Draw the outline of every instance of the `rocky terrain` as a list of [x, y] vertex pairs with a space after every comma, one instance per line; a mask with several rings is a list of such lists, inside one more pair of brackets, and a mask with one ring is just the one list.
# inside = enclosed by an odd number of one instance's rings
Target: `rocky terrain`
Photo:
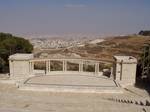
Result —
[[[130, 55], [135, 57], [138, 58], [141, 56], [143, 47], [145, 43], [150, 43], [150, 37], [148, 36], [130, 35], [128, 36], [121, 36], [108, 38], [104, 39], [106, 40], [102, 39], [84, 40], [79, 42], [80, 41], [73, 41], [74, 43], [74, 46], [72, 46], [73, 43], [70, 43], [72, 45], [67, 44], [63, 44], [63, 42], [61, 43], [61, 41], [59, 42], [64, 45], [64, 47], [55, 47], [52, 50], [52, 46], [51, 48], [43, 49], [35, 48], [34, 51], [36, 57], [45, 58], [45, 57], [49, 58], [54, 56], [54, 55], [60, 58], [61, 57], [69, 57], [78, 58], [82, 57], [87, 58], [93, 58], [100, 59], [113, 60], [113, 55]], [[57, 46], [57, 43], [59, 41], [56, 41], [55, 46]], [[54, 42], [54, 41], [55, 40], [51, 41]], [[68, 43], [70, 42], [66, 42]], [[59, 46], [59, 43], [58, 45]]]

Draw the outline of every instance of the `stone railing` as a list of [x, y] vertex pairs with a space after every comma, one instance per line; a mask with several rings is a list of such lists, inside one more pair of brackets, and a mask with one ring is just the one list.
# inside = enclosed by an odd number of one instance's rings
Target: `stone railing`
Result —
[[[112, 64], [114, 62], [104, 60], [100, 60], [96, 61], [98, 60], [88, 59], [73, 59], [57, 58], [52, 58], [54, 59], [50, 58], [52, 59], [33, 59], [29, 60], [29, 68], [30, 74], [33, 74], [31, 75], [35, 74], [34, 71], [35, 71], [34, 67], [35, 63], [40, 62], [44, 62], [45, 64], [45, 70], [44, 70], [45, 72], [43, 73], [47, 75], [55, 72], [59, 73], [58, 72], [66, 73], [67, 72], [75, 72], [73, 73], [77, 72], [80, 73], [87, 72], [89, 72], [84, 70], [84, 65], [90, 65], [94, 66], [94, 70], [93, 73], [96, 74], [100, 74], [98, 73], [102, 71], [99, 70], [99, 65], [102, 63]], [[62, 71], [52, 71], [51, 68], [51, 62], [54, 61], [61, 62], [62, 64]], [[67, 63], [70, 62], [78, 65], [78, 70], [74, 71], [71, 71], [66, 68], [69, 66]], [[113, 73], [112, 69], [111, 71], [111, 75]]]

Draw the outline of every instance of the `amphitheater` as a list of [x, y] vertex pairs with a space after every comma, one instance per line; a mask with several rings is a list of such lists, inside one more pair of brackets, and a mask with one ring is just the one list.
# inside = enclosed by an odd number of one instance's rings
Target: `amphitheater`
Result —
[[87, 59], [79, 58], [81, 59], [65, 58], [58, 58], [40, 59], [34, 58], [33, 54], [14, 54], [9, 57], [10, 75], [8, 78], [0, 79], [0, 111], [3, 112], [54, 112], [85, 112], [83, 111], [90, 112], [150, 112], [150, 100], [149, 93], [145, 90], [135, 87], [136, 66], [137, 62], [136, 58], [129, 56], [114, 56], [114, 61], [103, 60], [99, 59]]
[[103, 60], [87, 59], [79, 58], [81, 59], [63, 58], [39, 59], [34, 58], [33, 54], [14, 54], [9, 57], [10, 69], [10, 79], [14, 81], [19, 88], [19, 89], [24, 90], [48, 91], [62, 92], [66, 92], [95, 93], [122, 93], [122, 88], [127, 86], [130, 85], [134, 85], [135, 83], [136, 71], [136, 66], [137, 62], [136, 58], [135, 58], [131, 56], [114, 56], [114, 61]]

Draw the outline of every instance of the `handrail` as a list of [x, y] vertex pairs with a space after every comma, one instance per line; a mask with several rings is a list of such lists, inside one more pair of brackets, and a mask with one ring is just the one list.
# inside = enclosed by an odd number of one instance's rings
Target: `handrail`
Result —
[[99, 62], [106, 63], [113, 63], [116, 61], [108, 60], [100, 59], [86, 58], [35, 58], [30, 60], [31, 62], [42, 61], [64, 61], [62, 60], [71, 61], [88, 61], [86, 62], [90, 61], [89, 62], [101, 63]]

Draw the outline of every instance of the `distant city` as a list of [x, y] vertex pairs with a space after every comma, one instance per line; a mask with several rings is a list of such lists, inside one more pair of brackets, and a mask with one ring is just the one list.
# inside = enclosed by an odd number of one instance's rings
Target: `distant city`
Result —
[[86, 35], [80, 34], [76, 35], [72, 34], [67, 34], [69, 35], [26, 35], [23, 37], [28, 38], [28, 39], [34, 47], [34, 48], [43, 49], [48, 49], [61, 48], [65, 48], [76, 47], [80, 46], [78, 47], [84, 46], [84, 45], [89, 43], [90, 44], [95, 44], [95, 43], [104, 41], [103, 36], [97, 35]]
[[104, 39], [96, 39], [92, 40], [89, 38], [71, 39], [67, 40], [69, 39], [55, 38], [30, 38], [29, 40], [34, 47], [34, 48], [43, 49], [48, 49], [61, 48], [65, 48], [76, 47], [80, 47], [85, 45], [86, 44], [94, 44], [104, 41]]

